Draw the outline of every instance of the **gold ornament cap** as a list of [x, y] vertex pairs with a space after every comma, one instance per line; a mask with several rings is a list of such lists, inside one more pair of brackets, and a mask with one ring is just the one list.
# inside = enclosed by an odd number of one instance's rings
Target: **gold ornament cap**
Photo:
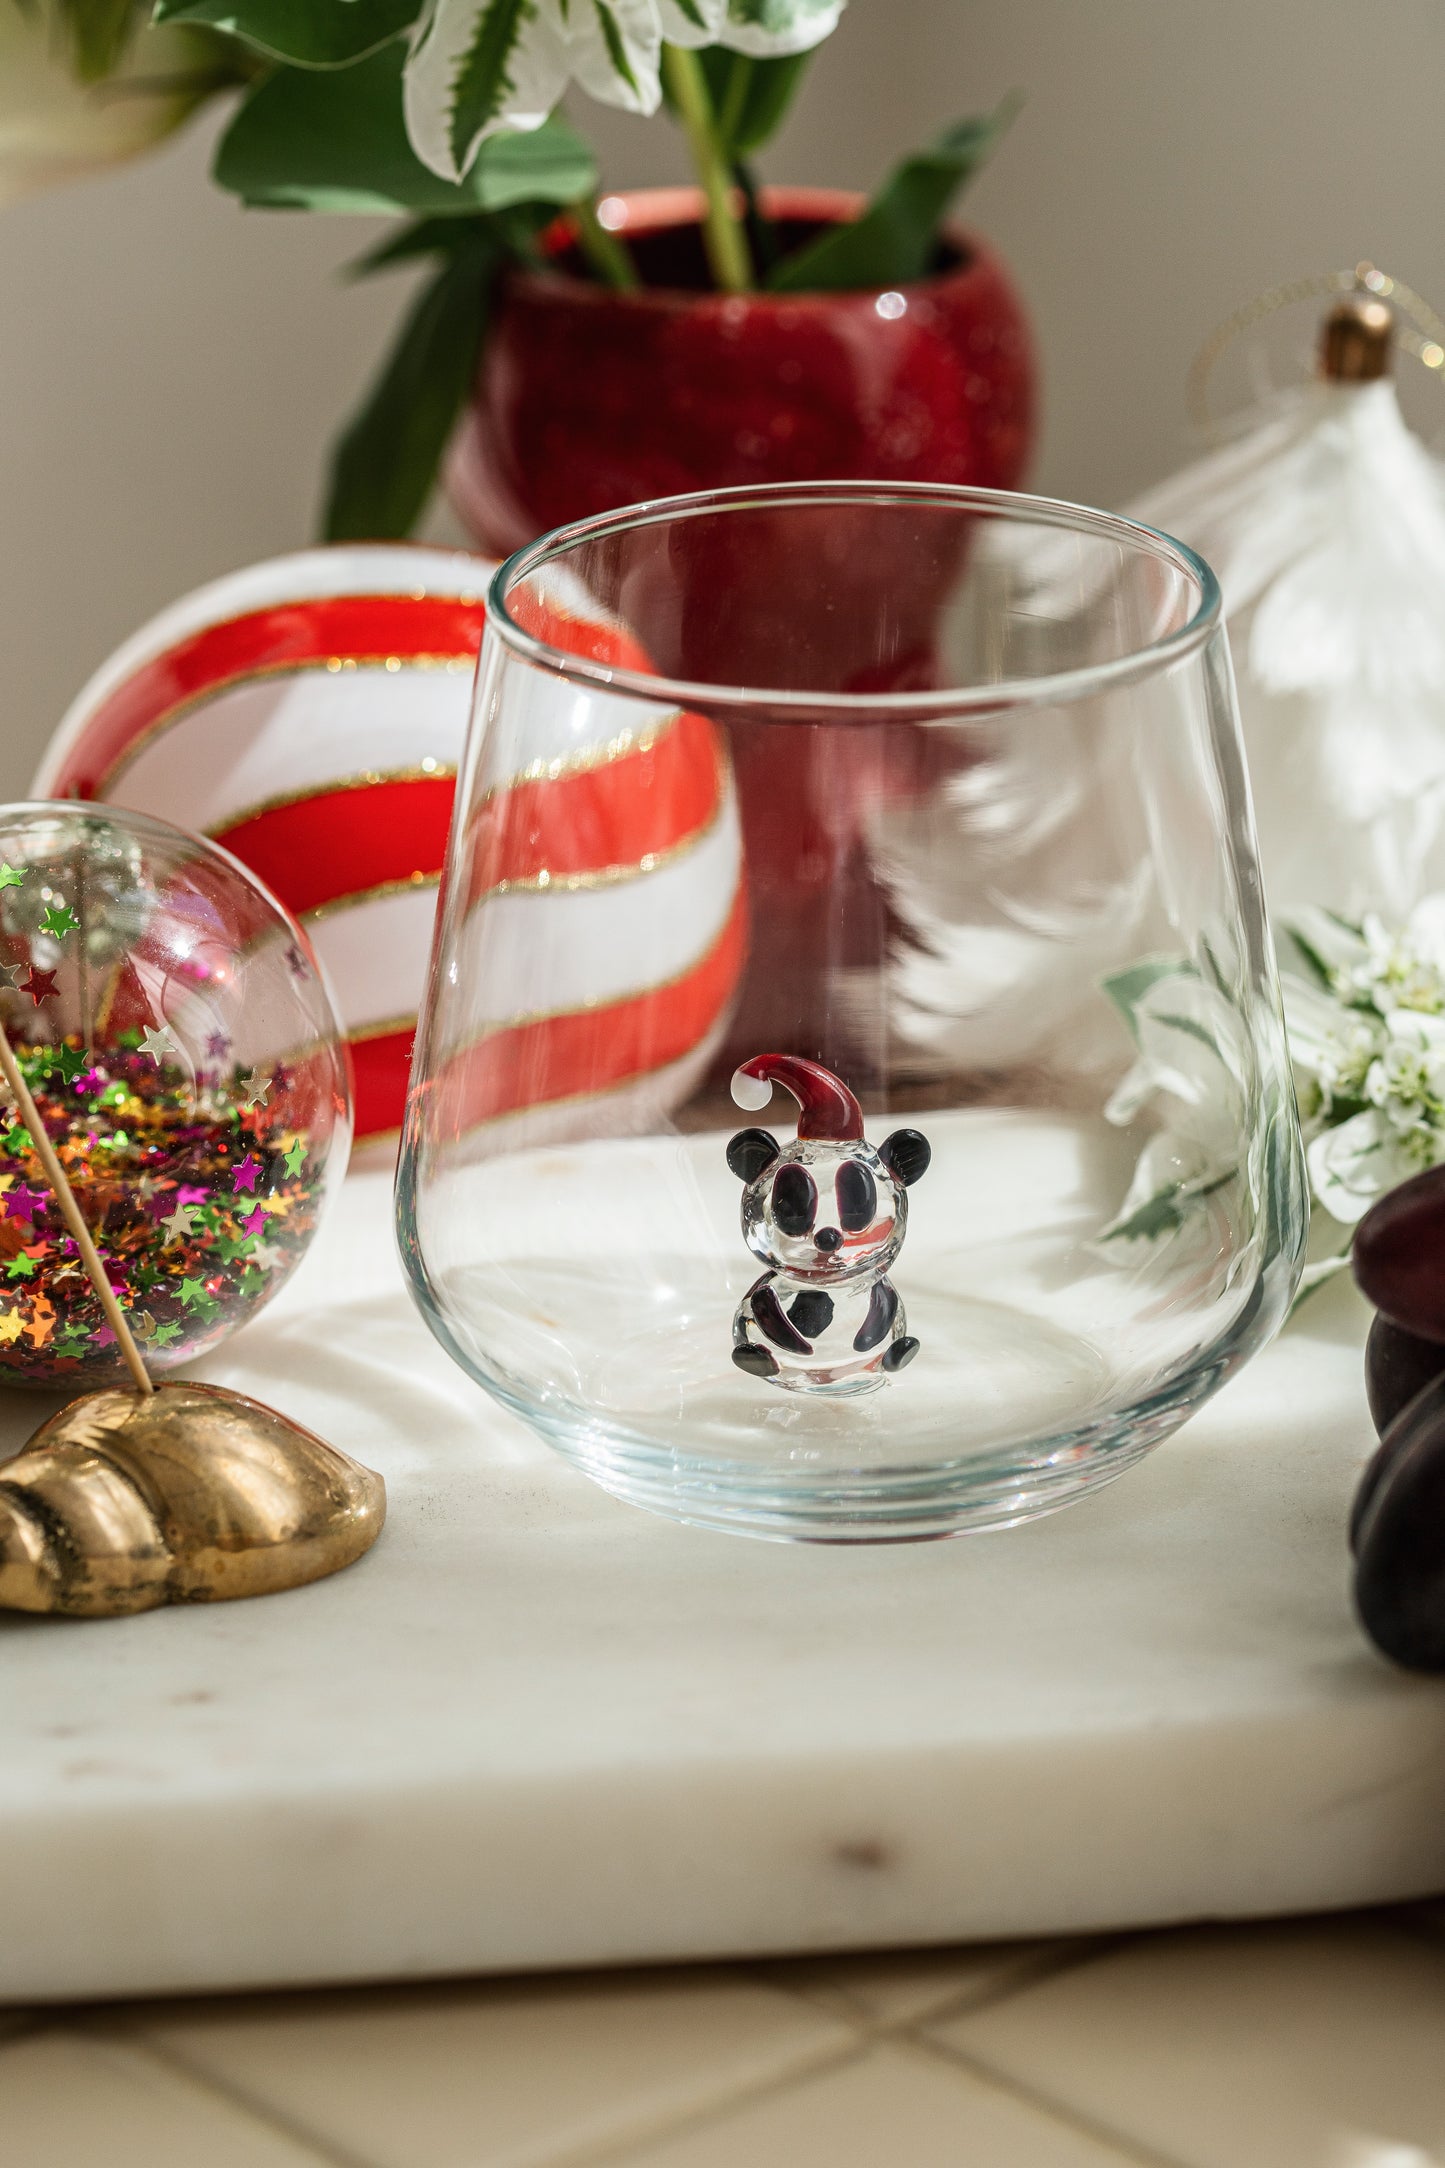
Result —
[[1382, 379], [1392, 372], [1395, 331], [1395, 314], [1386, 302], [1367, 292], [1361, 290], [1344, 297], [1332, 307], [1322, 322], [1319, 346], [1319, 374], [1329, 382], [1362, 383]]

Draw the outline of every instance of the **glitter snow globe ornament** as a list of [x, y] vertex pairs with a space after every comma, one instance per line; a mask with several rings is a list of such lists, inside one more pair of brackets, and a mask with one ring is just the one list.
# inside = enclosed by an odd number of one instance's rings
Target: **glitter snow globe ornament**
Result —
[[[44, 803], [0, 806], [0, 1019], [149, 1370], [159, 1375], [210, 1350], [262, 1308], [286, 1281], [308, 1247], [329, 1185], [344, 1171], [351, 1133], [349, 1078], [332, 1001], [304, 938], [280, 906], [233, 857], [206, 842], [134, 812]], [[23, 1122], [10, 1104], [0, 1111], [0, 1382], [85, 1389], [123, 1376], [115, 1341]]]

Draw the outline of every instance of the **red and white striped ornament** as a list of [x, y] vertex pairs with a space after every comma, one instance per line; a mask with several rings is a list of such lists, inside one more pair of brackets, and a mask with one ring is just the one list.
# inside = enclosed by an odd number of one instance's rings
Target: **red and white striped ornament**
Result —
[[93, 798], [151, 813], [220, 843], [253, 869], [305, 926], [335, 992], [354, 1060], [358, 1141], [399, 1128], [415, 1027], [492, 565], [466, 553], [387, 544], [315, 549], [258, 564], [201, 588], [160, 613], [115, 652], [78, 695], [55, 734], [32, 787], [36, 796]]
[[[690, 1094], [717, 1050], [744, 961], [747, 931], [741, 835], [735, 789], [721, 732], [700, 715], [618, 695], [580, 700], [562, 680], [539, 674], [518, 733], [530, 757], [524, 770], [489, 781], [454, 842], [453, 883], [429, 1071], [427, 1122], [433, 1136], [490, 1150], [652, 1126]], [[554, 567], [545, 589], [513, 591], [507, 604], [513, 619], [552, 647], [620, 668], [648, 672], [649, 660], [626, 629], [575, 595]]]
[[[344, 545], [272, 560], [226, 577], [180, 600], [129, 639], [86, 685], [59, 726], [33, 785], [36, 796], [95, 798], [151, 813], [220, 842], [254, 870], [303, 924], [334, 989], [355, 1065], [357, 1142], [399, 1128], [492, 566], [464, 553], [388, 545]], [[684, 1098], [714, 1048], [741, 966], [744, 932], [737, 805], [717, 732], [704, 718], [607, 700], [547, 758], [488, 798], [469, 839], [473, 871], [464, 944], [481, 976], [479, 997], [498, 1023], [462, 1059], [468, 1127], [555, 1105], [564, 1131], [584, 1098], [624, 1128], [655, 1117]], [[511, 606], [540, 612], [529, 628], [570, 651], [648, 667], [621, 627], [555, 597]]]

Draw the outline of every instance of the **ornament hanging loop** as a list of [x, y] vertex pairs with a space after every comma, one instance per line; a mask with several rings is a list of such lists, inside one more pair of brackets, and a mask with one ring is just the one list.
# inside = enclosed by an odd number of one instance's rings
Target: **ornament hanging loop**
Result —
[[1211, 410], [1208, 393], [1214, 370], [1239, 335], [1283, 309], [1331, 294], [1340, 298], [1324, 320], [1320, 344], [1320, 373], [1334, 382], [1366, 382], [1388, 374], [1394, 345], [1411, 354], [1438, 382], [1445, 382], [1445, 320], [1412, 288], [1365, 260], [1350, 269], [1302, 277], [1263, 292], [1224, 320], [1198, 350], [1187, 378], [1187, 402], [1191, 424], [1210, 441], [1218, 442], [1224, 426]]

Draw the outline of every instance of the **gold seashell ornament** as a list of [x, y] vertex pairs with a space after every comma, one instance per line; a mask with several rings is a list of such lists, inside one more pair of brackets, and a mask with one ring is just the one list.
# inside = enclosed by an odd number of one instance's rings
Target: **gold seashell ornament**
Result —
[[116, 1387], [85, 1395], [42, 1425], [19, 1455], [0, 1465], [0, 1608], [83, 1617], [126, 1615], [168, 1604], [250, 1597], [295, 1587], [349, 1566], [373, 1544], [386, 1516], [383, 1478], [268, 1407], [239, 1393], [200, 1383], [165, 1382], [148, 1392]]

